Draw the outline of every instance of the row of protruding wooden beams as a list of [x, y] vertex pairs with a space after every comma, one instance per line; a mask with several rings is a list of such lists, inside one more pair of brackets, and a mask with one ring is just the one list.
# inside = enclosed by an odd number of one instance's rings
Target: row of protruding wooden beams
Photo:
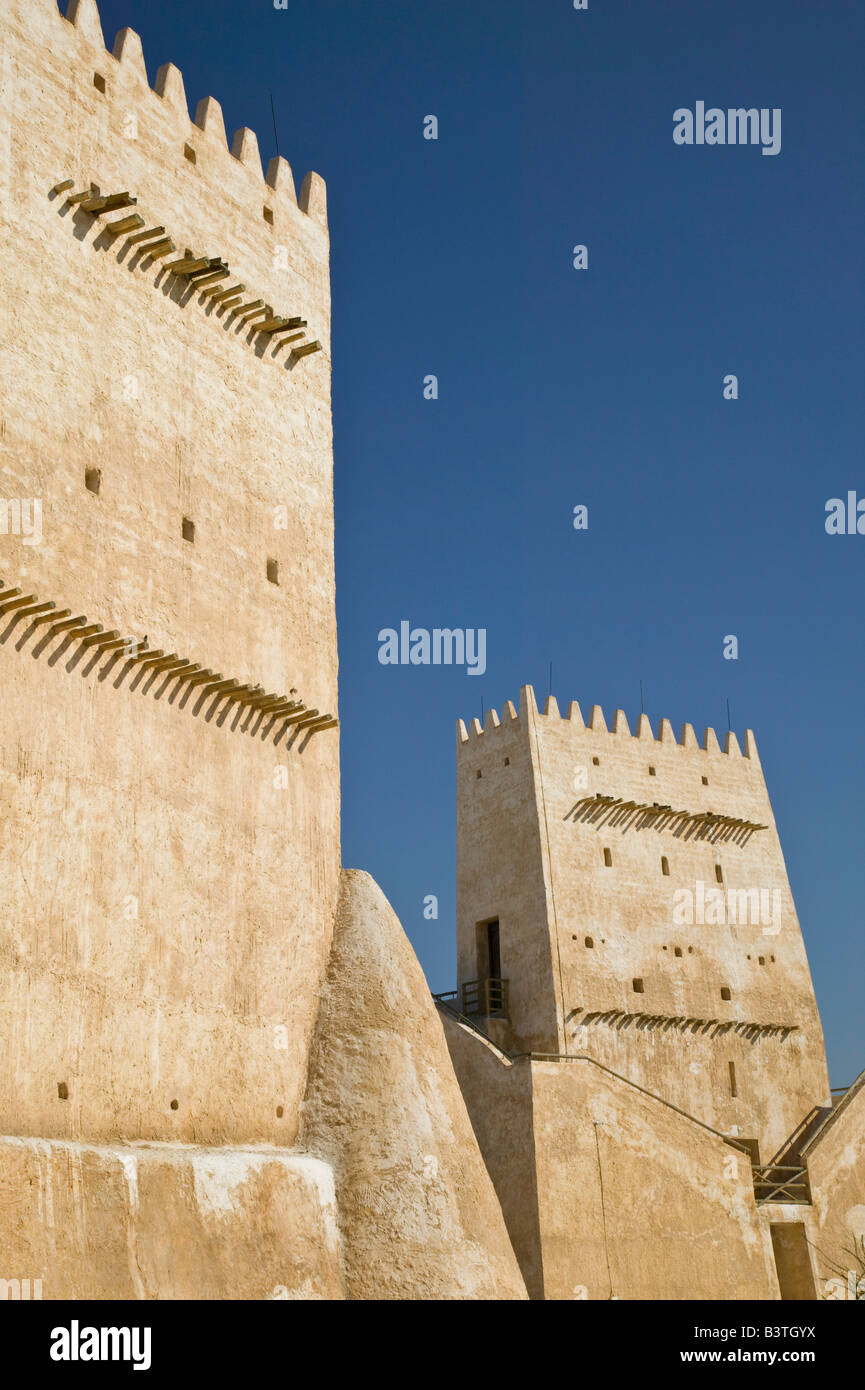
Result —
[[[636, 1021], [647, 1027], [666, 1025], [680, 1030], [690, 1028], [691, 1030], [712, 1028], [723, 1032], [734, 1031], [782, 1032], [786, 1034], [799, 1030], [799, 1026], [787, 1023], [763, 1023], [734, 1019], [703, 1018], [695, 1016], [673, 1016], [643, 1013], [633, 1013], [617, 1008], [591, 1011], [578, 1009], [573, 1010], [573, 1020], [579, 1027], [599, 1022], [612, 1026], [624, 1021]], [[578, 1022], [578, 1015], [582, 1012], [584, 1016]]]
[[[282, 317], [260, 299], [241, 304], [246, 287], [242, 282], [225, 288], [220, 283], [230, 275], [228, 264], [220, 258], [199, 257], [187, 250], [175, 260], [166, 262], [165, 268], [174, 275], [183, 276], [213, 302], [232, 309], [242, 322], [250, 324], [255, 330], [292, 344], [292, 355], [299, 359], [322, 349], [319, 340], [301, 343], [305, 336], [306, 320], [299, 317]], [[136, 212], [106, 224], [105, 230], [112, 235], [135, 233], [128, 238], [145, 256], [160, 260], [178, 249], [162, 225], [144, 229], [144, 219]], [[135, 206], [138, 200], [126, 191], [108, 195], [97, 194], [92, 188], [68, 194], [74, 187], [73, 179], [64, 179], [53, 185], [52, 194], [68, 193], [67, 203], [80, 206], [83, 211], [98, 215]]]
[[594, 805], [614, 808], [619, 811], [638, 811], [650, 816], [681, 819], [729, 828], [747, 829], [753, 831], [767, 829], [766, 825], [727, 815], [710, 812], [693, 813], [687, 810], [675, 810], [669, 805], [641, 803], [632, 800], [626, 801], [619, 797], [608, 796], [597, 792], [594, 797], [585, 798], [579, 803], [581, 806]]
[[176, 678], [193, 688], [201, 685], [201, 696], [219, 695], [252, 711], [270, 716], [286, 725], [307, 728], [310, 733], [336, 726], [339, 721], [331, 715], [306, 706], [293, 688], [288, 695], [265, 691], [263, 687], [230, 678], [174, 653], [143, 646], [134, 636], [123, 636], [119, 630], [105, 630], [101, 624], [90, 622], [86, 615], [72, 616], [70, 608], [60, 609], [51, 601], [41, 602], [35, 593], [24, 593], [20, 587], [7, 586], [0, 580], [0, 619], [13, 612], [16, 617], [28, 617], [35, 623], [48, 623], [55, 634], [63, 633], [99, 653], [127, 647], [129, 663]]

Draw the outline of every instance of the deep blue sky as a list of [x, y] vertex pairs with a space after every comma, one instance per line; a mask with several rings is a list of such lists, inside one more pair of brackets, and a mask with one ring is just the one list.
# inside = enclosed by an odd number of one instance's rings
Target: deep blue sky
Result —
[[[862, 576], [865, 536], [828, 537], [823, 526], [826, 499], [865, 489], [863, 465], [863, 142], [865, 7], [857, 0], [731, 0], [720, 6], [685, 0], [595, 0], [581, 13], [567, 0], [352, 0], [293, 0], [280, 12], [267, 0], [102, 0], [106, 44], [125, 23], [141, 33], [150, 77], [169, 59], [182, 69], [191, 109], [207, 93], [222, 102], [228, 131], [251, 125], [267, 158], [274, 152], [269, 93], [276, 103], [281, 148], [299, 180], [312, 167], [327, 179], [332, 240], [338, 616], [340, 629], [344, 863], [371, 871], [399, 913], [435, 991], [454, 984], [454, 720], [515, 698], [526, 681], [545, 697], [550, 660], [556, 697], [638, 715], [641, 678], [649, 717], [725, 729], [728, 697], [736, 730], [755, 728], [807, 945], [836, 1085], [850, 1082], [865, 1064], [865, 1028]], [[481, 679], [450, 668], [380, 666], [376, 633], [406, 617], [419, 627], [486, 627], [489, 669]], [[672, 141], [672, 111], [695, 104], [782, 108], [782, 153], [771, 158], [754, 148], [678, 148]], [[721, 659], [724, 634], [739, 635], [739, 662]], [[722, 377], [739, 375], [740, 400], [722, 400]], [[422, 399], [424, 374], [439, 375], [440, 400]], [[572, 269], [574, 244], [589, 245], [589, 271]], [[572, 530], [575, 504], [589, 505], [589, 531]], [[423, 116], [439, 117], [439, 141], [422, 139]], [[423, 920], [424, 895], [439, 896], [439, 920]]]

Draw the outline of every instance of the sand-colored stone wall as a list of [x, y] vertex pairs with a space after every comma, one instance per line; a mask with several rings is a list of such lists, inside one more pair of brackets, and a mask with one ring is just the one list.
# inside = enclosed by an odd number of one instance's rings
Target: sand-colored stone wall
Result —
[[315, 1039], [302, 1136], [308, 1152], [333, 1167], [342, 1235], [347, 1296], [356, 1299], [521, 1299], [527, 1295], [491, 1180], [484, 1166], [449, 1057], [441, 1025], [414, 952], [384, 895], [368, 874], [345, 870], [332, 952]]
[[[861, 1293], [865, 1293], [865, 1073], [862, 1073], [831, 1116], [805, 1147], [804, 1156], [807, 1163], [816, 1225], [814, 1236], [814, 1260], [821, 1296], [827, 1296], [827, 1282], [839, 1278], [839, 1266], [842, 1271], [842, 1285], [846, 1298], [863, 1280]], [[829, 1293], [837, 1298], [842, 1290], [836, 1285]], [[856, 1272], [852, 1281], [848, 1271]]]
[[544, 1299], [776, 1299], [778, 1286], [757, 1217], [749, 1157], [703, 1126], [587, 1059], [558, 1062], [507, 1059], [454, 1020], [447, 1020], [445, 1033], [486, 1165], [493, 1178], [530, 1294]]
[[[323, 183], [312, 174], [297, 201], [285, 160], [264, 179], [251, 131], [228, 149], [218, 104], [208, 100], [190, 120], [180, 73], [169, 66], [150, 90], [136, 36], [125, 30], [113, 56], [104, 47], [93, 0], [73, 5], [69, 23], [50, 0], [5, 0], [0, 55], [0, 498], [42, 506], [38, 544], [8, 522], [0, 535], [0, 580], [222, 676], [280, 694], [295, 688], [308, 707], [336, 715], [337, 664], [333, 566], [328, 241]], [[118, 650], [100, 656], [29, 618], [0, 612], [0, 1034], [7, 1063], [0, 1071], [0, 1133], [291, 1145], [295, 1136], [318, 991], [328, 953], [339, 871], [338, 729], [276, 740], [279, 726], [191, 694], [178, 681], [134, 670]], [[283, 315], [303, 317], [324, 349], [300, 360], [249, 331], [103, 226], [123, 215], [90, 216], [51, 189], [68, 177], [74, 188], [133, 193], [146, 228], [163, 224], [179, 250], [227, 260], [234, 280]], [[84, 485], [90, 469], [101, 472], [98, 495]], [[267, 560], [278, 561], [278, 584], [267, 581]], [[195, 524], [194, 544], [182, 537], [184, 517]]]
[[331, 1172], [323, 1162], [272, 1148], [235, 1149], [138, 1143], [104, 1146], [36, 1139], [0, 1138], [1, 1281], [29, 1281], [30, 1298], [131, 1300], [144, 1299], [338, 1299], [343, 1297], [339, 1238]]

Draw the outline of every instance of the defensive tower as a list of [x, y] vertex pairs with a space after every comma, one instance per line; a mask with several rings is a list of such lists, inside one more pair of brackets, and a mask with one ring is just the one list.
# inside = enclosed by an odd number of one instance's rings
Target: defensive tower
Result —
[[0, 1127], [13, 1134], [292, 1144], [337, 895], [339, 847], [329, 336], [328, 232], [323, 181], [308, 173], [296, 198], [290, 166], [275, 158], [264, 176], [253, 131], [238, 130], [229, 150], [219, 104], [207, 96], [190, 120], [180, 71], [166, 64], [150, 88], [138, 36], [125, 28], [107, 53], [94, 0], [72, 0], [64, 19], [53, 0], [3, 0], [0, 213], [2, 220], [2, 516], [0, 543], [0, 855], [0, 1007], [7, 1064], [0, 1079]]
[[621, 710], [609, 729], [597, 705], [586, 724], [575, 702], [562, 718], [553, 698], [539, 714], [531, 687], [523, 688], [520, 705], [458, 727], [458, 966], [460, 1007], [484, 1018], [484, 1027], [510, 1050], [560, 1056], [583, 1053], [721, 1132], [754, 1142], [765, 1162], [808, 1114], [830, 1102], [823, 1040], [804, 945], [754, 737], [748, 730], [742, 751], [734, 733], [727, 734], [723, 751], [710, 728], [700, 746], [690, 724], [676, 738], [668, 719], [661, 720], [656, 738], [645, 715], [633, 736]]

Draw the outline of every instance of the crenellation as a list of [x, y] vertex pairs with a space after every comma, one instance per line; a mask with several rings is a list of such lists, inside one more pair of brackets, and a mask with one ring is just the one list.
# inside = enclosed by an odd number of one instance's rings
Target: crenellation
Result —
[[[205, 170], [196, 158], [198, 174], [214, 177], [214, 193], [223, 186], [229, 159], [246, 171], [250, 181], [243, 196], [247, 214], [263, 221], [260, 197], [258, 209], [249, 199], [255, 185], [265, 197], [271, 189], [280, 206], [296, 208], [323, 230], [327, 232], [326, 185], [315, 171], [307, 172], [298, 197], [290, 165], [279, 156], [270, 160], [265, 178], [256, 132], [244, 126], [236, 132], [229, 148], [221, 105], [212, 95], [197, 102], [195, 118], [191, 119], [181, 70], [171, 63], [161, 65], [151, 88], [140, 36], [128, 26], [118, 31], [111, 50], [107, 50], [96, 0], [71, 0], [66, 17], [59, 10], [55, 0], [37, 0], [46, 11], [45, 22], [58, 25], [58, 42], [67, 41], [72, 62], [85, 62], [90, 84], [96, 71], [104, 67], [105, 91], [99, 86], [99, 104], [92, 103], [93, 116], [100, 122], [106, 121], [106, 100], [110, 107], [121, 104], [121, 117], [135, 116], [143, 133], [156, 134], [149, 119], [151, 114], [166, 116], [177, 137], [179, 159], [186, 144], [209, 165], [214, 158], [219, 162]], [[130, 113], [129, 96], [133, 96], [134, 106]], [[28, 0], [28, 7], [37, 1]]]
[[69, 5], [65, 18], [87, 39], [93, 44], [104, 48], [104, 40], [97, 0], [69, 0]]
[[608, 732], [606, 723], [602, 707], [597, 704], [593, 704], [591, 710], [588, 728], [593, 732]]
[[124, 75], [138, 82], [144, 87], [150, 87], [144, 58], [142, 41], [137, 33], [128, 26], [118, 31], [113, 44], [112, 55], [123, 68]]
[[[676, 748], [688, 752], [717, 754], [733, 761], [740, 759], [752, 761], [759, 767], [756, 742], [752, 730], [745, 730], [743, 747], [733, 731], [726, 733], [723, 749], [713, 728], [707, 726], [702, 743], [698, 741], [692, 722], [683, 722], [678, 739], [669, 718], [660, 718], [656, 735], [647, 714], [640, 713], [635, 732], [631, 731], [626, 713], [620, 708], [614, 712], [612, 727], [607, 726], [602, 706], [596, 704], [592, 706], [588, 725], [584, 721], [579, 703], [570, 701], [563, 721], [556, 697], [551, 695], [546, 698], [543, 712], [537, 707], [533, 687], [527, 685], [521, 689], [520, 710], [524, 717], [531, 710], [537, 719], [567, 723], [579, 734], [608, 734], [619, 739], [640, 742], [651, 742], [664, 748]], [[519, 719], [512, 701], [506, 701], [502, 708], [502, 723]], [[488, 721], [481, 732], [491, 732]], [[499, 727], [497, 721], [492, 727]]]

